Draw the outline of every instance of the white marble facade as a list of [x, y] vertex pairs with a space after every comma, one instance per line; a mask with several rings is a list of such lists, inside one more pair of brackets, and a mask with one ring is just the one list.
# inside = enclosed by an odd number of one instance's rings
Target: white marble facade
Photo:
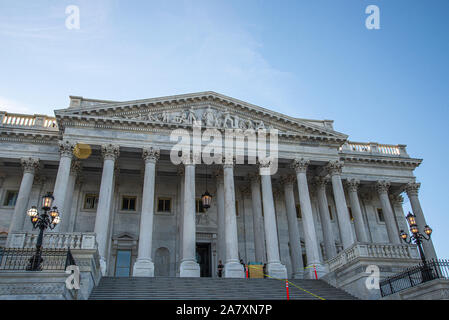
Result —
[[[217, 276], [216, 267], [220, 259], [225, 266], [225, 277], [242, 277], [244, 273], [239, 261], [267, 263], [267, 273], [277, 277], [313, 278], [313, 265], [320, 276], [329, 271], [329, 260], [356, 243], [400, 245], [399, 230], [407, 230], [402, 204], [403, 196], [408, 196], [421, 226], [426, 225], [418, 194], [419, 186], [413, 173], [422, 160], [408, 156], [405, 146], [349, 142], [348, 136], [333, 130], [333, 121], [300, 119], [287, 116], [212, 92], [199, 93], [124, 102], [96, 100], [71, 96], [69, 108], [55, 110], [56, 117], [0, 113], [0, 229], [5, 246], [31, 246], [32, 227], [24, 211], [32, 205], [38, 205], [40, 197], [47, 192], [53, 192], [63, 221], [54, 232], [55, 237], [79, 235], [85, 245], [94, 236], [101, 261], [102, 271], [104, 275], [159, 276]], [[259, 175], [263, 167], [256, 164], [172, 164], [169, 154], [174, 142], [170, 141], [170, 132], [179, 128], [191, 130], [193, 121], [201, 121], [203, 127], [223, 129], [279, 129], [279, 148], [278, 171], [273, 175]], [[213, 196], [211, 208], [205, 212], [197, 212], [197, 201], [207, 188]], [[424, 249], [429, 258], [437, 257], [430, 241]]]

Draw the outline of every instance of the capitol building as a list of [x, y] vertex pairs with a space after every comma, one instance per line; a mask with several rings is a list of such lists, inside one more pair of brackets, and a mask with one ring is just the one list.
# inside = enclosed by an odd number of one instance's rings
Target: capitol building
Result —
[[[375, 265], [383, 279], [421, 262], [417, 246], [401, 241], [400, 232], [409, 229], [402, 204], [407, 196], [419, 227], [428, 225], [419, 198], [420, 184], [413, 172], [423, 161], [408, 154], [405, 145], [350, 141], [348, 135], [335, 130], [333, 121], [295, 118], [214, 92], [194, 93], [122, 102], [71, 96], [69, 107], [54, 110], [54, 116], [16, 114], [0, 111], [0, 247], [14, 249], [32, 249], [36, 246], [37, 234], [26, 212], [32, 206], [40, 207], [41, 197], [51, 192], [61, 220], [55, 229], [44, 231], [43, 248], [70, 248], [80, 269], [85, 299], [102, 277], [174, 277], [178, 278], [219, 277], [218, 264], [223, 263], [223, 278], [246, 278], [245, 264], [256, 263], [264, 265], [266, 276], [283, 279], [320, 279], [363, 299], [379, 299], [379, 291], [367, 287], [368, 267]], [[277, 133], [266, 134], [269, 148], [276, 147], [276, 157], [268, 161], [250, 159], [251, 150], [243, 143], [243, 161], [224, 159], [209, 164], [192, 152], [175, 152], [183, 161], [173, 163], [173, 150], [179, 141], [172, 139], [173, 132], [193, 132], [195, 124], [200, 125], [200, 133], [208, 129], [224, 137], [226, 131], [241, 132], [251, 130]], [[20, 287], [9, 271], [7, 281], [0, 269], [0, 295], [19, 296], [31, 287]], [[423, 249], [427, 259], [437, 259], [433, 242], [423, 240]], [[201, 139], [200, 149], [207, 145], [209, 139]], [[202, 198], [208, 192], [210, 204]]]

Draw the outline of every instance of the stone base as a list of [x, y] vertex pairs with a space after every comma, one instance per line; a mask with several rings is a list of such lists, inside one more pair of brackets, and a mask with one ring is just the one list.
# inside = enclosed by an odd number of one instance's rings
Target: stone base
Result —
[[[319, 279], [324, 276], [327, 272], [326, 268], [323, 265], [319, 264], [309, 264], [304, 271], [304, 279], [314, 279], [318, 278]], [[316, 269], [316, 273], [315, 275], [315, 271]]]
[[242, 264], [238, 262], [226, 262], [224, 268], [224, 277], [227, 278], [245, 278], [245, 272], [244, 268]]
[[292, 274], [292, 278], [295, 279], [304, 279], [304, 271], [302, 270], [300, 271], [295, 272]]
[[150, 260], [152, 259], [144, 258], [138, 258], [135, 263], [133, 267], [133, 276], [136, 277], [154, 277], [154, 263]]
[[180, 267], [180, 277], [200, 277], [200, 267], [198, 263], [194, 261], [189, 260], [187, 261], [182, 261]]
[[284, 265], [279, 262], [273, 262], [267, 264], [267, 272], [269, 276], [274, 278], [281, 279], [286, 279], [288, 278], [287, 271], [286, 267]]

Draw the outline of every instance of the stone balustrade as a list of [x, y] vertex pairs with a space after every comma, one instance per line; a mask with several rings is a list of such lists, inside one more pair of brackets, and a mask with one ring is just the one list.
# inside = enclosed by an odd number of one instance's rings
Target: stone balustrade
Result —
[[372, 143], [354, 142], [348, 141], [340, 148], [340, 152], [347, 153], [358, 153], [377, 154], [387, 156], [393, 156], [408, 157], [406, 150], [406, 145], [393, 145], [374, 143], [370, 142]]
[[[44, 248], [58, 249], [62, 248], [81, 249], [94, 249], [97, 247], [95, 233], [84, 233], [80, 232], [64, 233], [49, 232], [44, 234], [43, 243]], [[10, 247], [17, 248], [34, 248], [36, 245], [38, 234], [33, 232], [28, 232], [26, 233], [16, 233], [12, 235]]]
[[58, 129], [56, 118], [44, 115], [40, 115], [36, 114], [32, 115], [18, 114], [14, 113], [0, 112], [0, 122], [1, 126], [12, 127], [18, 127], [41, 128], [53, 131], [57, 131]]
[[327, 261], [329, 271], [333, 271], [357, 259], [398, 259], [406, 260], [409, 259], [419, 259], [419, 254], [415, 245], [411, 245], [401, 244], [397, 245], [393, 244], [360, 243], [359, 243], [357, 243], [346, 249], [340, 252], [333, 258]]

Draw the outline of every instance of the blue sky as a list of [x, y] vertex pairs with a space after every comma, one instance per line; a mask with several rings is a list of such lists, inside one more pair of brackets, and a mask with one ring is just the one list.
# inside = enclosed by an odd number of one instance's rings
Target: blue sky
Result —
[[[111, 100], [129, 100], [176, 94], [211, 90], [297, 117], [319, 119], [332, 119], [336, 130], [350, 135], [352, 141], [406, 144], [409, 155], [425, 160], [415, 173], [421, 183], [420, 200], [428, 222], [434, 228], [434, 242], [441, 258], [449, 258], [446, 233], [449, 228], [449, 213], [445, 204], [449, 191], [448, 152], [449, 81], [449, 1], [372, 0], [256, 1], [201, 1], [10, 1], [0, 0], [0, 110], [26, 113], [53, 114], [54, 109], [67, 107], [69, 94]], [[65, 26], [65, 7], [72, 4], [80, 7], [80, 30], [68, 30]], [[365, 29], [365, 8], [372, 3], [380, 8], [380, 30]], [[406, 196], [405, 211], [410, 207]]]

